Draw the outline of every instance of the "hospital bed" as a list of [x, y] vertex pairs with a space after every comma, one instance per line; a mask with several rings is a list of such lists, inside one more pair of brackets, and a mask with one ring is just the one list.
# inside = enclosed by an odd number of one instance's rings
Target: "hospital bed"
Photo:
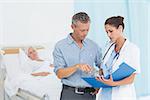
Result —
[[[0, 75], [1, 73], [0, 77], [1, 75], [0, 79], [1, 77], [0, 82], [0, 100], [46, 100], [44, 99], [48, 97], [45, 96], [47, 96], [46, 94], [42, 96], [38, 96], [38, 95], [34, 93], [30, 93], [32, 92], [30, 91], [19, 88], [16, 94], [16, 95], [9, 97], [7, 93], [5, 92], [4, 87], [4, 82], [8, 74], [6, 69], [2, 67], [2, 69], [0, 66], [0, 72], [1, 70]], [[6, 52], [5, 53], [3, 56], [3, 59], [6, 60], [5, 62], [9, 63], [5, 66], [9, 65], [10, 68], [10, 65], [15, 65], [15, 62], [18, 62], [14, 59], [17, 59], [17, 56], [19, 52], [20, 47], [10, 48], [7, 47], [7, 48], [2, 49]], [[35, 48], [39, 50], [43, 49], [43, 47], [39, 46]], [[2, 64], [1, 66], [3, 66]], [[12, 60], [14, 61], [11, 61]]]
[[[1, 69], [1, 67], [0, 68], [0, 100], [4, 100], [4, 82], [5, 74], [3, 73], [5, 73], [4, 69]], [[0, 53], [0, 66], [1, 66], [1, 65], [2, 55]]]
[[17, 94], [15, 96], [9, 97], [6, 92], [4, 95], [4, 99], [2, 100], [44, 100], [44, 97], [40, 97], [34, 94], [29, 92], [30, 91], [26, 91], [22, 89], [19, 89]]
[[[32, 93], [31, 93], [28, 91], [21, 89], [18, 90], [17, 94], [11, 97], [8, 96], [4, 89], [4, 83], [5, 79], [7, 72], [6, 74], [6, 69], [2, 68], [0, 68], [0, 75], [1, 73], [0, 77], [1, 75], [0, 80], [0, 84], [1, 94], [0, 92], [1, 96], [0, 95], [1, 99], [0, 100], [40, 100], [43, 98], [41, 97], [40, 97]], [[5, 53], [3, 56], [11, 56], [19, 53], [19, 49], [17, 48], [7, 48], [9, 49], [4, 49]], [[2, 54], [1, 56], [1, 64], [2, 62]], [[1, 66], [3, 66], [2, 63]]]

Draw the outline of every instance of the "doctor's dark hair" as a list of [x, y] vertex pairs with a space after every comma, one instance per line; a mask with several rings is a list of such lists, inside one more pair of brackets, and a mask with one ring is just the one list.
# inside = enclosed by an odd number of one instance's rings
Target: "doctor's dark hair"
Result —
[[80, 21], [82, 23], [86, 23], [90, 22], [90, 18], [87, 13], [83, 12], [78, 12], [80, 13], [76, 13], [72, 18], [72, 24], [75, 24], [75, 26], [77, 22]]
[[105, 25], [109, 24], [110, 25], [114, 26], [115, 28], [116, 26], [117, 30], [120, 24], [123, 28], [124, 30], [125, 25], [124, 27], [124, 23], [123, 20], [124, 22], [124, 17], [120, 16], [114, 16], [109, 18], [105, 21]]

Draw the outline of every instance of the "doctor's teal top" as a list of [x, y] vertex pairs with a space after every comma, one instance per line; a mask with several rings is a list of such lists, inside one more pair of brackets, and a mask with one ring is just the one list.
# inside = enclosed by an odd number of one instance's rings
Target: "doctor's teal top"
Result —
[[[83, 42], [83, 47], [81, 48], [79, 47], [72, 37], [70, 33], [68, 36], [68, 37], [58, 42], [55, 46], [55, 48], [53, 52], [54, 64], [54, 72], [57, 74], [58, 69], [62, 68], [66, 68], [72, 66], [76, 64], [87, 64], [93, 67], [94, 66], [99, 66], [101, 62], [101, 57], [102, 55], [101, 50], [98, 45], [91, 40], [86, 38]], [[84, 81], [81, 77], [90, 77], [91, 75], [81, 71], [82, 70], [78, 70], [70, 76], [61, 80], [63, 84], [70, 86], [77, 87], [92, 87], [89, 84]]]

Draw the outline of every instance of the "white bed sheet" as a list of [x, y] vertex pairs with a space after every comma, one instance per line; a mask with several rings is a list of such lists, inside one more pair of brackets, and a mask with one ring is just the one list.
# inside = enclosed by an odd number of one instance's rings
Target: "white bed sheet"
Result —
[[45, 77], [40, 77], [34, 78], [30, 80], [22, 82], [19, 87], [24, 90], [28, 91], [38, 96], [43, 97], [44, 95], [48, 96], [49, 100], [60, 100], [60, 95], [62, 87], [60, 80], [58, 80], [54, 74], [50, 74], [52, 75], [49, 75]]
[[150, 95], [146, 95], [148, 96], [142, 96], [137, 99], [139, 100], [150, 100]]
[[[40, 76], [36, 77], [29, 74], [22, 73], [22, 71], [20, 69], [21, 66], [19, 61], [18, 58], [18, 54], [12, 55], [5, 55], [4, 60], [4, 69], [5, 67], [7, 72], [6, 76], [5, 85], [5, 90], [9, 96], [12, 96], [16, 94], [19, 88], [20, 88], [24, 90], [28, 91], [40, 97], [43, 97], [45, 95], [49, 97], [49, 100], [60, 100], [60, 95], [62, 87], [60, 80], [58, 79], [53, 71], [53, 68], [52, 68], [49, 70], [52, 74], [49, 75], [44, 77]], [[38, 70], [44, 71], [46, 69], [42, 69], [42, 68]], [[43, 68], [45, 68], [44, 66]]]

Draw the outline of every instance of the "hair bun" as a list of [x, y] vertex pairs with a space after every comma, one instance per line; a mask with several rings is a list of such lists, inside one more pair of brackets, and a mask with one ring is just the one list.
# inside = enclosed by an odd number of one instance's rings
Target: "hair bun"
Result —
[[120, 16], [117, 16], [117, 18], [123, 22], [124, 21], [124, 17]]
[[120, 16], [113, 16], [109, 18], [105, 21], [105, 25], [110, 24], [108, 25], [112, 25], [117, 28], [120, 26], [118, 25], [122, 25], [122, 26], [124, 30], [124, 24], [123, 20], [124, 22], [124, 17]]

